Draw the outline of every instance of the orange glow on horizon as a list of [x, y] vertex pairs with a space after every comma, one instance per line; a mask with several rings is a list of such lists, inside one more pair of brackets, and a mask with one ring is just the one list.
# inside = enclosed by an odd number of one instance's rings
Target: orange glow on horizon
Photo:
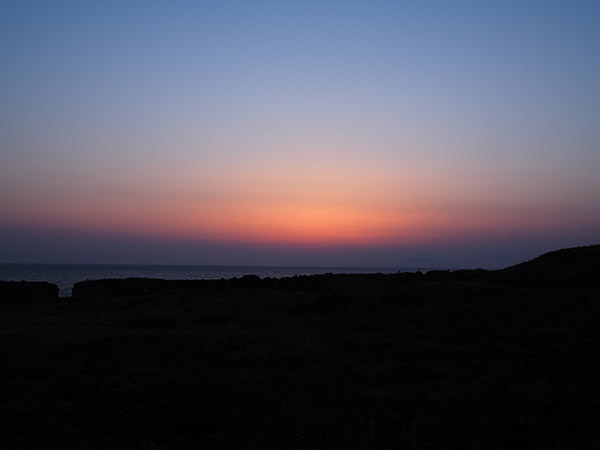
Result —
[[531, 229], [542, 230], [555, 228], [559, 229], [568, 219], [537, 213], [532, 217], [519, 210], [498, 208], [492, 213], [484, 210], [478, 205], [445, 207], [440, 204], [432, 204], [422, 197], [413, 199], [380, 195], [368, 195], [363, 191], [353, 196], [329, 188], [326, 195], [318, 195], [317, 186], [308, 192], [273, 190], [272, 194], [251, 192], [243, 197], [237, 192], [207, 195], [168, 195], [155, 199], [150, 196], [112, 198], [108, 201], [76, 201], [60, 204], [39, 202], [35, 208], [13, 209], [3, 221], [8, 224], [11, 216], [15, 225], [36, 223], [40, 226], [96, 233], [112, 233], [163, 238], [294, 245], [383, 245], [414, 244], [475, 236], [479, 234]]
[[[524, 220], [489, 215], [485, 217], [464, 211], [459, 214], [407, 205], [402, 213], [380, 207], [356, 204], [339, 204], [324, 202], [291, 202], [286, 204], [251, 202], [202, 203], [197, 206], [181, 200], [166, 205], [160, 204], [100, 204], [82, 214], [80, 209], [48, 212], [38, 208], [36, 216], [21, 217], [30, 223], [35, 222], [43, 226], [97, 233], [111, 233], [162, 238], [224, 242], [330, 246], [345, 245], [392, 245], [415, 244], [466, 237], [488, 232], [517, 230], [525, 224]], [[542, 224], [536, 224], [537, 229], [543, 229]]]
[[358, 245], [395, 245], [429, 243], [473, 237], [477, 235], [532, 230], [542, 232], [585, 220], [574, 216], [556, 215], [554, 203], [538, 204], [524, 195], [508, 200], [482, 177], [469, 181], [460, 174], [420, 173], [408, 167], [403, 171], [347, 161], [317, 165], [309, 158], [290, 161], [274, 158], [257, 165], [253, 171], [240, 166], [210, 173], [194, 172], [193, 168], [161, 178], [155, 173], [118, 177], [108, 187], [100, 182], [83, 184], [81, 189], [38, 189], [35, 196], [24, 194], [4, 206], [3, 223], [19, 225], [34, 224], [44, 227], [95, 233], [111, 233], [162, 238], [240, 243], [264, 243], [288, 245]]

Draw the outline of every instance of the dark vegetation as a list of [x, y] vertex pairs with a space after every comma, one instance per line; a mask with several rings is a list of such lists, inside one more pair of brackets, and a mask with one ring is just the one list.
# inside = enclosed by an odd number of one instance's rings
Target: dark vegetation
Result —
[[[264, 280], [254, 276], [218, 281], [170, 281], [141, 279], [89, 281], [76, 284], [72, 298], [58, 299], [47, 294], [47, 285], [0, 284], [0, 447], [4, 449], [440, 449], [598, 449], [600, 445], [600, 347], [600, 245], [554, 252], [501, 271], [470, 271], [360, 275], [324, 275]], [[14, 289], [21, 289], [23, 301], [15, 300]], [[39, 288], [37, 302], [30, 294]]]
[[41, 301], [57, 300], [59, 291], [58, 287], [54, 284], [43, 282], [28, 282], [0, 281], [0, 303], [8, 303], [17, 302], [21, 304], [32, 302], [37, 303]]

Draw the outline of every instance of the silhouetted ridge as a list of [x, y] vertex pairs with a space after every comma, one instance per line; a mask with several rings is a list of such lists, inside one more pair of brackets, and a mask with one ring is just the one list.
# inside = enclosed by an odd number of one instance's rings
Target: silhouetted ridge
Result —
[[567, 287], [577, 285], [581, 285], [593, 287], [600, 287], [600, 245], [593, 245], [589, 246], [568, 248], [550, 252], [533, 259], [495, 272], [495, 281], [507, 284], [560, 286]]
[[153, 296], [169, 297], [174, 295], [192, 297], [199, 293], [210, 293], [237, 290], [299, 292], [318, 293], [321, 298], [338, 297], [355, 297], [360, 296], [372, 298], [393, 298], [398, 293], [397, 289], [403, 286], [441, 285], [452, 283], [464, 285], [490, 284], [529, 286], [559, 286], [564, 287], [577, 286], [600, 287], [600, 245], [559, 250], [547, 253], [529, 261], [497, 271], [489, 271], [481, 269], [469, 270], [433, 270], [426, 273], [401, 272], [394, 274], [330, 274], [307, 275], [279, 278], [261, 278], [255, 275], [246, 275], [240, 278], [213, 280], [168, 280], [144, 278], [89, 280], [76, 283], [73, 288], [73, 299], [98, 299], [128, 296], [144, 297]]

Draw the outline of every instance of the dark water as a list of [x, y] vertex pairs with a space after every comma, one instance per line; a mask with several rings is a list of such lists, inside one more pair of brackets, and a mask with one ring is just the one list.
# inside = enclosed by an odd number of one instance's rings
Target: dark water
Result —
[[[238, 266], [213, 266], [201, 265], [197, 266], [181, 265], [90, 265], [68, 264], [0, 264], [0, 280], [9, 281], [45, 281], [56, 284], [59, 288], [59, 296], [70, 296], [75, 282], [96, 279], [140, 277], [167, 279], [215, 279], [239, 277], [249, 274], [253, 274], [262, 278], [269, 277], [279, 278], [297, 275], [310, 275], [324, 273], [390, 273], [397, 272], [399, 268], [313, 267]], [[409, 271], [412, 269], [402, 269], [402, 271]]]

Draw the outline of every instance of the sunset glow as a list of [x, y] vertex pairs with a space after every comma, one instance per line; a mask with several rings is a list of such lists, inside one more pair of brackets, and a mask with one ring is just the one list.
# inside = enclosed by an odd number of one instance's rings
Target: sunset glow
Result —
[[[260, 245], [278, 252], [278, 263], [330, 264], [346, 251], [355, 252], [348, 264], [399, 264], [406, 258], [422, 255], [446, 257], [463, 266], [508, 264], [560, 246], [583, 245], [600, 241], [600, 140], [598, 91], [600, 42], [600, 8], [590, 4], [575, 6], [503, 4], [484, 6], [476, 2], [428, 8], [414, 4], [343, 2], [291, 6], [267, 1], [261, 8], [234, 1], [235, 6], [181, 4], [148, 6], [143, 3], [85, 5], [63, 1], [55, 7], [41, 3], [29, 9], [13, 3], [0, 20], [2, 54], [0, 129], [0, 234], [4, 261], [93, 261], [105, 258], [94, 242], [115, 242], [114, 262], [144, 262], [147, 252], [172, 263], [262, 263]], [[334, 249], [297, 262], [298, 249]], [[22, 248], [53, 248], [56, 243], [63, 254], [23, 252]], [[69, 243], [69, 236], [79, 236], [87, 252]], [[501, 259], [484, 259], [498, 249]], [[169, 246], [176, 241], [186, 253]], [[122, 244], [144, 238], [144, 244]]]

